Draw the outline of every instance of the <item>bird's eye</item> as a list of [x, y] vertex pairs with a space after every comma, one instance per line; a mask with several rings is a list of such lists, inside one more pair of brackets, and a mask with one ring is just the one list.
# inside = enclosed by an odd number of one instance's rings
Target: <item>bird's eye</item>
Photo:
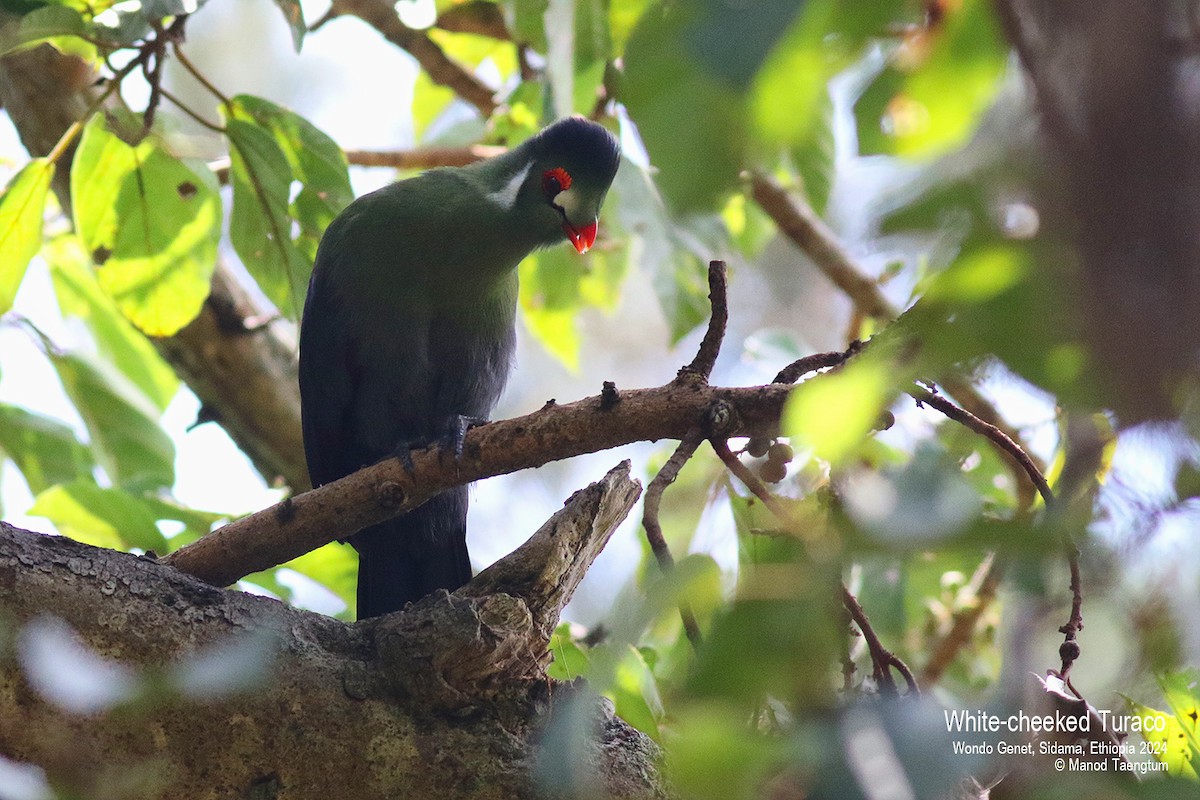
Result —
[[570, 188], [572, 181], [571, 177], [567, 171], [561, 167], [556, 167], [544, 172], [542, 178], [542, 185], [544, 193], [549, 201], [562, 191]]

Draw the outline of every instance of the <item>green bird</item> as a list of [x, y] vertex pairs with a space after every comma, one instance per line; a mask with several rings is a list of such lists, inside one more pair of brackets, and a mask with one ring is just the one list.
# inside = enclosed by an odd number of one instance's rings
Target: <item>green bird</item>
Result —
[[[460, 168], [437, 168], [360, 197], [329, 225], [318, 249], [301, 324], [299, 372], [305, 452], [313, 486], [320, 486], [391, 456], [408, 457], [409, 449], [441, 441], [460, 453], [467, 426], [488, 417], [506, 384], [514, 349], [518, 264], [534, 250], [568, 240], [582, 255], [595, 243], [600, 208], [620, 163], [619, 143], [604, 127], [578, 116], [558, 121], [505, 154]], [[440, 587], [453, 591], [472, 577], [466, 542], [467, 487], [461, 486], [439, 494], [406, 515], [355, 533], [349, 540], [359, 553], [358, 616], [363, 619], [394, 611]]]

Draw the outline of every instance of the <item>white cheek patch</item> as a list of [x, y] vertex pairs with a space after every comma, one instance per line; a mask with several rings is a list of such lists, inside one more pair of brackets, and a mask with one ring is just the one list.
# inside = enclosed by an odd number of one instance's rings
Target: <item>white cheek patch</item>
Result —
[[512, 209], [516, 201], [517, 196], [532, 166], [532, 162], [528, 162], [506, 182], [502, 188], [487, 195], [487, 199], [507, 211]]
[[575, 221], [582, 221], [577, 219], [580, 208], [580, 198], [578, 194], [571, 189], [567, 189], [560, 192], [556, 195], [553, 202], [562, 208], [568, 220]]

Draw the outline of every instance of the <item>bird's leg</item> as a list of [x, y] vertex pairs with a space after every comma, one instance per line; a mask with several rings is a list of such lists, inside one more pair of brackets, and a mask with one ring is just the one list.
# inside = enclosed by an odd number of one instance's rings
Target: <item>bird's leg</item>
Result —
[[486, 418], [462, 415], [454, 415], [446, 419], [446, 428], [439, 444], [446, 448], [452, 448], [456, 461], [462, 458], [466, 434], [472, 428], [488, 423]]

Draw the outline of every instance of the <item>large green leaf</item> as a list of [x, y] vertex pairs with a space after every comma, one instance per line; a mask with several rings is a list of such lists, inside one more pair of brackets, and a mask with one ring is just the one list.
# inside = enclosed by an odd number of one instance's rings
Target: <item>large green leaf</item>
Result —
[[77, 232], [99, 269], [98, 280], [130, 321], [150, 336], [171, 336], [196, 316], [209, 292], [221, 227], [221, 205], [214, 176], [207, 168], [191, 166], [169, 154], [152, 135], [132, 147], [111, 131], [104, 116], [98, 115], [88, 123], [75, 156], [72, 171], [72, 196]]
[[0, 198], [0, 315], [10, 309], [29, 263], [41, 245], [44, 207], [49, 187], [54, 174], [55, 164], [45, 159], [34, 159], [18, 173]]
[[73, 354], [52, 353], [50, 357], [65, 390], [86, 424], [95, 457], [115, 485], [132, 490], [140, 490], [170, 487], [174, 482], [174, 446], [160, 426], [158, 409], [129, 379], [104, 362]]
[[293, 176], [290, 164], [272, 132], [255, 122], [233, 116], [227, 119], [226, 132], [230, 143], [232, 162], [233, 206], [230, 224], [230, 238], [243, 263], [272, 303], [289, 318], [299, 319], [313, 263], [292, 238], [292, 218], [289, 212]]
[[164, 554], [168, 545], [155, 523], [155, 516], [145, 504], [133, 494], [114, 488], [103, 488], [89, 480], [80, 480], [67, 484], [54, 486], [40, 493], [28, 514], [48, 518], [65, 535], [82, 542], [96, 546], [117, 549], [138, 548]]
[[174, 371], [162, 358], [151, 342], [130, 324], [109, 295], [105, 293], [86, 262], [87, 257], [77, 237], [65, 234], [49, 242], [43, 250], [43, 256], [49, 265], [55, 291], [62, 314], [82, 319], [91, 331], [100, 352], [142, 391], [160, 410], [164, 410], [177, 392], [180, 382]]
[[89, 477], [94, 466], [90, 451], [79, 441], [71, 427], [57, 420], [12, 405], [0, 404], [0, 450], [12, 460], [21, 472], [31, 491], [37, 494], [56, 484], [72, 481], [78, 478]]
[[293, 179], [299, 182], [300, 188], [289, 210], [301, 227], [296, 241], [310, 261], [314, 258], [321, 236], [328, 225], [354, 198], [349, 178], [347, 161], [343, 152], [331, 138], [299, 115], [261, 98], [241, 95], [232, 99], [227, 112], [233, 118], [251, 122], [271, 133], [288, 163]]
[[687, 34], [691, 27], [705, 24], [708, 2], [658, 6], [645, 13], [628, 41], [625, 56], [625, 80], [621, 93], [655, 166], [659, 167], [658, 183], [672, 204], [681, 209], [716, 209], [722, 196], [737, 185], [748, 135], [742, 96], [736, 88], [700, 66]]

